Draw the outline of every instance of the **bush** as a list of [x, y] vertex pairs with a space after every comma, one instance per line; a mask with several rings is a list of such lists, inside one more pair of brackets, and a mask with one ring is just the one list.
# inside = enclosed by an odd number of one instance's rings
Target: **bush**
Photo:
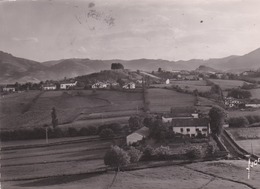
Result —
[[154, 153], [156, 157], [156, 159], [163, 160], [168, 159], [171, 154], [171, 151], [169, 147], [167, 146], [163, 146], [156, 148], [154, 151]]
[[68, 136], [73, 137], [77, 136], [78, 134], [77, 130], [75, 128], [69, 127], [68, 130]]
[[203, 157], [203, 153], [201, 148], [197, 147], [191, 147], [193, 148], [189, 149], [186, 153], [187, 158], [191, 160], [196, 159], [202, 158]]
[[248, 120], [244, 117], [231, 117], [233, 118], [229, 118], [228, 123], [229, 123], [229, 127], [237, 128], [240, 127], [245, 127], [249, 124]]
[[146, 160], [151, 160], [151, 159], [154, 154], [154, 148], [150, 147], [152, 146], [147, 145], [143, 150], [143, 154], [142, 158]]
[[142, 152], [134, 147], [131, 146], [129, 150], [128, 149], [128, 154], [130, 158], [130, 162], [133, 163], [135, 163], [139, 161], [142, 155]]
[[115, 137], [115, 135], [112, 129], [103, 129], [99, 134], [100, 137], [103, 138], [111, 138]]
[[249, 124], [252, 124], [260, 122], [260, 116], [256, 115], [248, 115], [244, 117], [248, 120]]
[[117, 167], [119, 169], [121, 167], [126, 165], [130, 163], [130, 158], [126, 151], [125, 151], [121, 148], [117, 146], [112, 146], [106, 153], [104, 157], [104, 161], [105, 165], [107, 165], [113, 167]]

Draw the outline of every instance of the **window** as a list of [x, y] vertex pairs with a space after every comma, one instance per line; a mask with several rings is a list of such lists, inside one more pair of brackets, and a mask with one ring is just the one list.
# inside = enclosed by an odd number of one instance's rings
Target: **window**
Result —
[[183, 128], [181, 128], [180, 131], [183, 132]]
[[201, 131], [197, 128], [196, 131], [197, 132]]
[[206, 132], [207, 130], [207, 128], [203, 128], [202, 131]]
[[190, 129], [188, 128], [185, 130], [188, 132], [190, 132]]

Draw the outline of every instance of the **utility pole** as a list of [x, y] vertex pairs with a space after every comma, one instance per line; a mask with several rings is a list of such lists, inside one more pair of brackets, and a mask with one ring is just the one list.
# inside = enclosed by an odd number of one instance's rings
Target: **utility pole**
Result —
[[246, 168], [248, 175], [248, 179], [250, 179], [251, 166], [250, 155], [246, 155], [246, 157], [250, 158], [248, 160], [248, 167]]
[[45, 127], [45, 135], [46, 137], [45, 136], [46, 142], [47, 145], [48, 143], [48, 125], [44, 125], [43, 127]]

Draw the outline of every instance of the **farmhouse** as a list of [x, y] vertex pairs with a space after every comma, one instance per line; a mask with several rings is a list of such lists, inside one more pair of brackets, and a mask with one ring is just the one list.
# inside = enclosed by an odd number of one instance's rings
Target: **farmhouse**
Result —
[[91, 86], [93, 89], [102, 88], [107, 88], [108, 86], [108, 84], [103, 82], [98, 82], [96, 83]]
[[72, 87], [75, 87], [77, 83], [77, 81], [64, 81], [60, 83], [60, 89], [68, 89]]
[[178, 133], [191, 137], [195, 137], [199, 135], [200, 134], [203, 136], [208, 136], [210, 132], [209, 121], [207, 118], [196, 118], [192, 119], [188, 118], [175, 118], [177, 119], [173, 119], [171, 124], [172, 124], [173, 131], [174, 133]]
[[48, 83], [49, 84], [44, 84], [43, 86], [43, 90], [56, 90], [57, 88], [58, 87], [54, 84]]
[[148, 137], [149, 133], [149, 128], [145, 127], [140, 128], [139, 130], [137, 130], [131, 134], [126, 137], [127, 146], [128, 145], [130, 145], [136, 142], [143, 140], [143, 139]]
[[6, 85], [3, 89], [4, 92], [15, 92], [16, 90], [16, 89], [15, 85]]
[[170, 80], [168, 78], [165, 83], [168, 84], [170, 84]]
[[127, 84], [126, 84], [121, 88], [125, 89], [135, 89], [135, 83], [131, 82]]

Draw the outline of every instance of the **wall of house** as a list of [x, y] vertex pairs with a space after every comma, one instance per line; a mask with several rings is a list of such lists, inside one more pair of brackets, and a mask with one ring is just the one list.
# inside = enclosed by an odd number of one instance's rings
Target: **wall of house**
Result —
[[171, 122], [173, 118], [168, 118], [162, 117], [162, 122], [165, 123], [171, 123]]
[[199, 130], [202, 133], [203, 135], [208, 136], [209, 130], [208, 132], [208, 127], [206, 126], [202, 126], [194, 127], [196, 126], [191, 126], [189, 127], [173, 127], [173, 132], [178, 133], [185, 134], [183, 135], [197, 136]]

